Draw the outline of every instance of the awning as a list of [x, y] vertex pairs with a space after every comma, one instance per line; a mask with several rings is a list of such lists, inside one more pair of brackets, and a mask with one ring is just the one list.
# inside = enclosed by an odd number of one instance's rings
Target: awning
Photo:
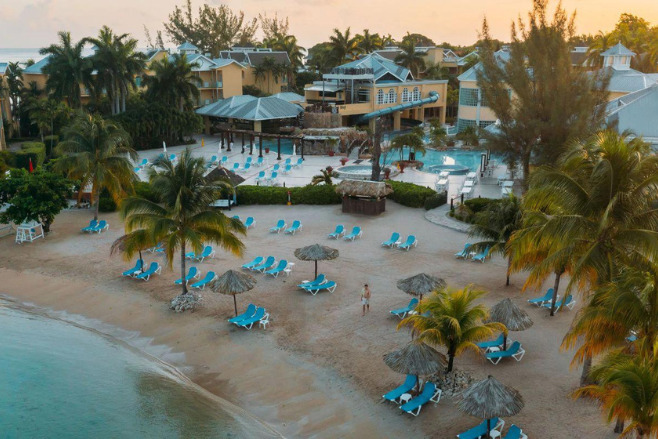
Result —
[[345, 89], [343, 88], [345, 87], [334, 84], [329, 83], [325, 83], [324, 86], [322, 85], [315, 84], [307, 88], [305, 88], [305, 91], [332, 92], [341, 91]]

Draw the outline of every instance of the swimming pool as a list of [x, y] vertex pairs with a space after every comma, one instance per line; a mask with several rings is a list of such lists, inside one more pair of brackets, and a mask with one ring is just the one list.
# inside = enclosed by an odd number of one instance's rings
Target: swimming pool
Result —
[[[477, 171], [480, 165], [482, 150], [467, 150], [453, 149], [441, 151], [431, 149], [427, 149], [425, 154], [417, 154], [416, 159], [425, 163], [421, 169], [423, 172], [438, 173], [446, 171], [453, 175], [462, 175], [470, 172]], [[382, 158], [382, 163], [388, 165], [395, 161], [400, 159], [400, 154], [396, 152], [390, 153], [384, 158]], [[403, 155], [406, 159], [409, 153], [408, 148], [404, 148]], [[493, 153], [491, 159], [497, 159]]]
[[347, 179], [369, 180], [371, 176], [372, 172], [372, 165], [348, 165], [336, 169], [335, 172], [340, 176], [338, 178]]

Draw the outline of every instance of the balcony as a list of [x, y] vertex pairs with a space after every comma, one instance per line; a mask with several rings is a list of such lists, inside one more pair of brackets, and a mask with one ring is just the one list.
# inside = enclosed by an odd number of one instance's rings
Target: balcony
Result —
[[221, 81], [216, 81], [215, 84], [215, 88], [222, 88], [223, 86], [223, 82]]

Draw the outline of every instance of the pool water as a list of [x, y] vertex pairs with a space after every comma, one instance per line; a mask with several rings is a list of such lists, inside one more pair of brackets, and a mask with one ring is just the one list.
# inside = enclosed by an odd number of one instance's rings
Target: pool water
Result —
[[[431, 149], [427, 149], [425, 154], [417, 154], [415, 159], [425, 163], [421, 169], [423, 171], [437, 174], [443, 171], [447, 171], [454, 175], [459, 175], [478, 170], [481, 160], [481, 154], [485, 151], [479, 150], [472, 150], [474, 151], [454, 149], [441, 151]], [[388, 165], [395, 161], [400, 160], [400, 155], [397, 151], [393, 153], [389, 153], [386, 157], [382, 157], [382, 163]], [[406, 159], [409, 153], [408, 147], [403, 150], [403, 157]], [[490, 159], [497, 159], [493, 153]]]

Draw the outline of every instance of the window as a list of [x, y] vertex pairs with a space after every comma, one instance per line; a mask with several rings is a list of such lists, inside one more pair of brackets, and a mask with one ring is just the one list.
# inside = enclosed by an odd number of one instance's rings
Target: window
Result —
[[474, 120], [463, 119], [459, 118], [457, 122], [457, 128], [458, 132], [462, 132], [463, 131], [468, 127], [475, 127], [476, 125], [476, 121]]
[[385, 101], [385, 103], [395, 103], [397, 100], [397, 95], [394, 89], [389, 89]]
[[411, 101], [410, 96], [408, 89], [409, 88], [404, 88], [401, 95], [401, 102], [407, 102]]
[[461, 88], [459, 95], [459, 105], [470, 106], [477, 106], [478, 100], [478, 95], [479, 89], [473, 88]]
[[383, 104], [384, 102], [384, 93], [382, 89], [380, 89], [377, 91], [376, 100], [376, 104]]
[[418, 87], [414, 87], [412, 95], [412, 100], [416, 101], [421, 99], [421, 95], [420, 91]]

